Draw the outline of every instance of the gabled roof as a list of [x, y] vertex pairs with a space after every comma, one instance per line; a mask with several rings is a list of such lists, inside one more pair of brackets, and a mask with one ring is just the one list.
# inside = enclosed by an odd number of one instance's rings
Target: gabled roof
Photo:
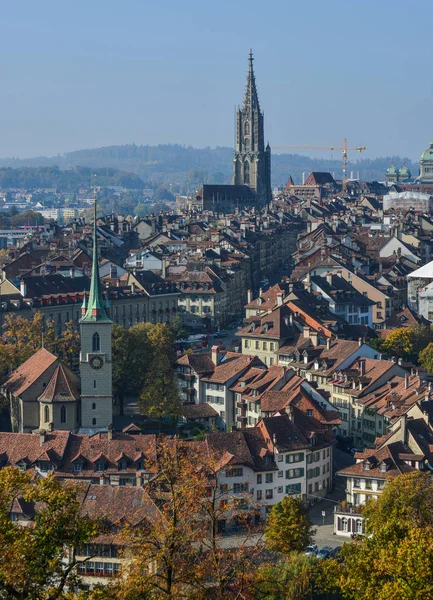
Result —
[[15, 396], [19, 396], [32, 385], [58, 360], [56, 356], [44, 348], [41, 348], [32, 356], [15, 370], [5, 382], [4, 387]]

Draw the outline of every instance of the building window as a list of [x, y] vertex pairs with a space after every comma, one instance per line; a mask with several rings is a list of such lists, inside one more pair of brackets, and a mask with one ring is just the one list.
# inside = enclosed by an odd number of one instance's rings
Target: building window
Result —
[[63, 404], [61, 407], [60, 415], [60, 419], [61, 423], [66, 423], [66, 408]]
[[262, 482], [262, 474], [257, 474], [257, 484], [261, 484]]
[[95, 463], [94, 470], [96, 472], [103, 472], [104, 470], [104, 463], [102, 461], [98, 461]]
[[98, 333], [96, 331], [93, 335], [92, 340], [92, 348], [93, 352], [99, 352], [100, 350], [100, 337]]
[[81, 472], [82, 466], [81, 461], [80, 463], [79, 461], [74, 463], [73, 468], [74, 472]]
[[267, 473], [266, 476], [266, 483], [272, 483], [273, 481], [273, 473]]
[[272, 499], [273, 497], [273, 491], [272, 489], [268, 489], [265, 491], [265, 495], [266, 499]]
[[248, 162], [246, 160], [244, 163], [244, 184], [249, 185], [250, 181], [250, 167]]
[[48, 423], [50, 419], [49, 411], [49, 407], [47, 406], [45, 406], [44, 409], [44, 419], [45, 423]]
[[92, 425], [96, 425], [96, 418], [93, 418], [92, 421]]
[[96, 403], [92, 403], [92, 410], [95, 410], [96, 408]]

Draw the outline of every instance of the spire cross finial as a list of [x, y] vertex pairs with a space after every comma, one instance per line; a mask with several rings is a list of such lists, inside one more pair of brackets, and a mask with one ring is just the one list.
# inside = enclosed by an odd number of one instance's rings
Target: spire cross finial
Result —
[[253, 56], [252, 49], [250, 49], [249, 58], [250, 69], [252, 70], [253, 66], [253, 60], [254, 60]]

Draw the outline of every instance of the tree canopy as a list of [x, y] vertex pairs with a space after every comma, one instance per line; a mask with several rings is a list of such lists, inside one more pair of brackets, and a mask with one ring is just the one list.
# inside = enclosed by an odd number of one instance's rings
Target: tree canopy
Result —
[[[33, 479], [29, 473], [21, 472], [13, 466], [0, 470], [0, 598], [7, 600], [17, 599], [28, 600], [54, 600], [70, 596], [79, 586], [75, 569], [77, 564], [74, 549], [91, 540], [98, 532], [98, 525], [94, 520], [80, 516], [80, 504], [76, 484], [62, 484], [52, 475], [39, 479]], [[27, 527], [12, 521], [9, 515], [13, 502], [23, 500], [27, 513], [35, 513]]]

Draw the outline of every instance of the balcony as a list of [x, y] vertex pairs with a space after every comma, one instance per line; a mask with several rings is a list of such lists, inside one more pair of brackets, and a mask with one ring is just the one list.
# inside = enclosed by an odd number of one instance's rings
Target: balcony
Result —
[[246, 409], [247, 407], [247, 401], [243, 400], [241, 400], [236, 402], [236, 406], [241, 409]]
[[236, 417], [236, 421], [242, 425], [246, 425], [247, 423], [247, 418], [248, 417], [239, 415]]

